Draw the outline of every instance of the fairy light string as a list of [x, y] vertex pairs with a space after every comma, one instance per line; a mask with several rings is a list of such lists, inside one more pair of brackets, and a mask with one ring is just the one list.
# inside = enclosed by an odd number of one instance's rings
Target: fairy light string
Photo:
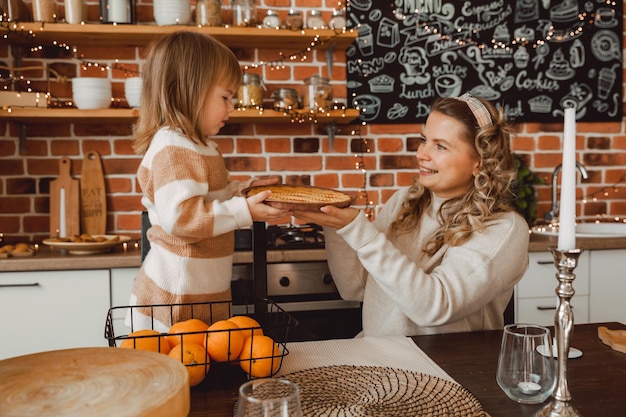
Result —
[[[612, 193], [616, 194], [619, 193], [621, 184], [626, 183], [626, 173], [624, 173], [617, 182], [609, 186], [605, 186], [598, 190], [582, 198], [581, 200], [583, 205], [591, 203], [598, 202], [600, 198], [610, 198]], [[617, 222], [622, 222], [626, 223], [626, 218], [622, 218], [618, 216], [610, 216], [606, 213], [594, 215], [596, 222], [610, 220]]]

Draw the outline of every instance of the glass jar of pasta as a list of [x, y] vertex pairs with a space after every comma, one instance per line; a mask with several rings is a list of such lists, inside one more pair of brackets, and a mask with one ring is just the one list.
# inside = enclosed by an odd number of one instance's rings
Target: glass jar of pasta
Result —
[[311, 111], [325, 111], [331, 109], [333, 100], [332, 87], [328, 78], [325, 78], [318, 75], [314, 75], [304, 80], [305, 87], [303, 97], [303, 109]]
[[238, 107], [243, 108], [261, 108], [263, 104], [263, 86], [260, 74], [248, 73], [244, 73], [242, 77], [242, 82], [238, 90]]

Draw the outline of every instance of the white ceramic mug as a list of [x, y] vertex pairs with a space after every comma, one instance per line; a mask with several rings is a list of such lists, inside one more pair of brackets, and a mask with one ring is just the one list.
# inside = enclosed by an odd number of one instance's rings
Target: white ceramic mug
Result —
[[191, 19], [191, 5], [190, 0], [154, 0], [153, 5], [153, 11], [155, 20], [158, 26], [175, 25], [187, 25]]
[[141, 100], [142, 84], [142, 77], [131, 77], [125, 79], [125, 96], [129, 106], [135, 108], [140, 107]]
[[112, 87], [111, 82], [108, 78], [88, 77], [80, 77], [71, 79], [72, 83], [73, 101], [77, 108], [82, 109], [102, 109], [110, 107], [112, 94]]

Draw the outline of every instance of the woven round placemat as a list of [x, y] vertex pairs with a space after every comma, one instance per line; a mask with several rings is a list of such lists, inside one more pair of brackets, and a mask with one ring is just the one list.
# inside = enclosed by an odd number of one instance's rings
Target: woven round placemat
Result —
[[476, 417], [489, 417], [477, 399], [466, 389], [458, 384], [430, 375], [385, 367], [363, 366], [346, 366], [342, 365], [314, 368], [296, 372], [283, 376], [299, 385], [303, 417], [318, 416], [383, 416]]

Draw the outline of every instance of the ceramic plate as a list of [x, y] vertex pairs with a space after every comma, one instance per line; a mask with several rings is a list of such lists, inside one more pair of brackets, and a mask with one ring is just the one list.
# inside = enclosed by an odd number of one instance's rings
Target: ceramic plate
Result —
[[43, 240], [42, 243], [57, 249], [65, 249], [71, 254], [78, 255], [95, 254], [108, 252], [115, 246], [131, 240], [130, 236], [112, 235], [94, 235], [93, 238], [102, 237], [107, 239], [106, 241], [98, 242], [60, 242], [52, 238]]
[[[571, 346], [569, 350], [568, 357], [569, 359], [573, 359], [581, 357], [583, 354], [581, 350], [572, 347]], [[545, 356], [549, 356], [549, 354], [548, 350], [545, 345], [542, 345], [537, 347], [537, 351], [541, 354]], [[552, 347], [552, 356], [555, 358], [559, 357], [558, 356], [556, 343], [554, 343]]]

